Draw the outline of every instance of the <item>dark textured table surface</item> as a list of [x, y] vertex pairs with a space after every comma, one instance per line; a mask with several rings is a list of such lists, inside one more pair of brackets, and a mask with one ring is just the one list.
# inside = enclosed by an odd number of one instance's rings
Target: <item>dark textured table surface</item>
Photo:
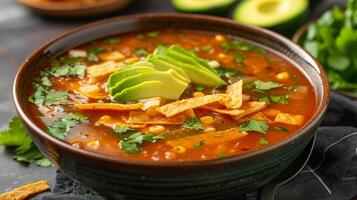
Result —
[[[94, 18], [83, 20], [59, 20], [46, 18], [35, 14], [17, 4], [15, 0], [0, 0], [0, 130], [5, 129], [9, 120], [15, 113], [12, 101], [12, 96], [11, 92], [12, 84], [15, 74], [19, 66], [30, 53], [50, 39], [60, 35], [65, 32], [73, 28], [86, 23], [97, 20], [99, 18]], [[4, 148], [0, 147], [0, 193], [4, 192], [16, 187], [42, 179], [48, 180], [51, 184], [55, 176], [55, 168], [41, 168], [32, 164], [28, 166], [12, 161], [12, 154]], [[125, 9], [110, 16], [122, 15], [132, 13], [155, 12], [174, 12], [168, 0], [137, 0]], [[314, 15], [318, 15], [322, 9], [318, 9]], [[331, 2], [326, 0], [325, 3]]]

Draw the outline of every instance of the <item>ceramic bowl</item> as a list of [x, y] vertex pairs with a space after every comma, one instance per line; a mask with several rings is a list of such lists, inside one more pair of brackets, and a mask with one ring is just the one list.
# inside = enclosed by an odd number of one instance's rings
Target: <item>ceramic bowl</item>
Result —
[[[329, 85], [323, 69], [314, 58], [310, 56], [307, 52], [289, 40], [273, 32], [263, 29], [245, 25], [223, 18], [199, 15], [177, 14], [140, 14], [120, 17], [99, 21], [79, 28], [51, 41], [34, 52], [21, 66], [16, 77], [13, 90], [15, 103], [18, 114], [26, 125], [35, 143], [39, 148], [54, 164], [59, 169], [72, 178], [98, 193], [104, 196], [115, 199], [141, 199], [149, 200], [160, 199], [164, 200], [213, 199], [221, 200], [236, 199], [241, 195], [263, 186], [285, 169], [303, 150], [311, 140], [324, 115], [329, 100]], [[116, 34], [157, 29], [162, 28], [182, 28], [211, 31], [233, 35], [271, 50], [291, 61], [308, 77], [316, 91], [316, 106], [315, 114], [299, 132], [287, 139], [277, 144], [241, 155], [213, 160], [170, 163], [162, 163], [138, 161], [131, 161], [106, 156], [76, 148], [52, 137], [34, 123], [29, 114], [26, 105], [27, 98], [24, 89], [25, 85], [31, 82], [36, 70], [55, 57], [72, 48], [90, 41]]]

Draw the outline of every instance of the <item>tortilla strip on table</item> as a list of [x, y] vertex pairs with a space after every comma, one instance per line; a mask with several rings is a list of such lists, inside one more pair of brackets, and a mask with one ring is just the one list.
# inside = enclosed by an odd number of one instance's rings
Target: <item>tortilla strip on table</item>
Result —
[[225, 102], [224, 102], [227, 108], [239, 108], [242, 106], [243, 98], [242, 89], [243, 85], [243, 81], [241, 80], [237, 82], [228, 86], [226, 92], [228, 95], [228, 96], [225, 100]]
[[264, 102], [251, 101], [244, 104], [242, 104], [244, 105], [240, 108], [245, 111], [245, 112], [239, 115], [235, 116], [234, 117], [235, 120], [239, 120], [244, 117], [251, 114], [258, 112], [266, 108], [266, 103]]
[[127, 65], [123, 62], [117, 62], [111, 61], [107, 61], [102, 63], [89, 66], [88, 66], [86, 70], [87, 74], [89, 74], [93, 77], [99, 77], [108, 75], [115, 72], [116, 71], [121, 68], [125, 67]]
[[117, 126], [126, 126], [134, 128], [143, 128], [147, 125], [145, 124], [129, 124], [125, 122], [127, 121], [126, 117], [122, 116], [118, 117], [114, 117], [107, 115], [105, 115], [96, 121], [96, 125], [102, 125], [107, 126], [113, 128], [115, 128]]
[[176, 139], [166, 141], [166, 145], [167, 144], [173, 147], [179, 146], [183, 147], [187, 149], [191, 149], [195, 147], [194, 146], [202, 141], [207, 145], [221, 144], [221, 143], [230, 141], [243, 137], [247, 135], [247, 133], [238, 131], [235, 127], [231, 129], [221, 131], [204, 133], [196, 135], [184, 137]]
[[136, 110], [140, 109], [143, 105], [142, 103], [128, 104], [110, 103], [88, 103], [86, 104], [74, 104], [74, 107], [81, 110], [104, 110], [121, 111], [132, 110]]
[[50, 188], [47, 181], [43, 180], [40, 181], [22, 186], [5, 193], [1, 194], [0, 195], [0, 199], [3, 200], [24, 200], [31, 196], [42, 192], [50, 189]]
[[181, 100], [171, 103], [162, 106], [157, 108], [157, 111], [163, 114], [167, 117], [171, 117], [179, 113], [181, 113], [187, 110], [193, 109], [196, 108], [212, 103], [220, 101], [228, 96], [226, 95], [228, 94], [211, 94], [213, 95], [209, 95], [203, 96], [190, 98]]
[[172, 117], [167, 117], [164, 115], [160, 113], [158, 113], [152, 116], [145, 113], [146, 112], [138, 111], [132, 111], [129, 113], [129, 117], [127, 121], [125, 122], [132, 124], [151, 124], [170, 125], [177, 125], [181, 124], [187, 119], [191, 119], [192, 117], [192, 110], [190, 110], [183, 113], [178, 114]]

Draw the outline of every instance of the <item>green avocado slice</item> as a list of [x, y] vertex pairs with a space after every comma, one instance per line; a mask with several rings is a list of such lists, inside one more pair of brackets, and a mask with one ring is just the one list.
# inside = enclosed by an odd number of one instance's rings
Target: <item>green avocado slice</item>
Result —
[[117, 83], [127, 77], [132, 76], [130, 75], [135, 75], [139, 73], [151, 71], [156, 71], [156, 69], [152, 67], [152, 66], [151, 62], [150, 65], [142, 65], [138, 63], [137, 65], [132, 65], [123, 69], [121, 69], [111, 75], [108, 80], [107, 88], [110, 89]]
[[307, 13], [309, 4], [308, 0], [248, 0], [244, 0], [239, 4], [238, 4], [234, 11], [233, 18], [238, 21], [244, 23], [267, 28], [283, 33], [289, 34], [294, 31], [307, 19]]
[[181, 12], [196, 13], [217, 14], [222, 14], [226, 11], [227, 11], [230, 6], [236, 1], [234, 0], [171, 0], [172, 4], [176, 10]]
[[119, 93], [116, 94], [111, 98], [116, 101], [121, 101], [125, 102], [130, 101], [147, 98], [156, 97], [161, 97], [167, 99], [177, 99], [184, 91], [188, 85], [186, 82], [186, 85], [181, 85], [181, 88], [177, 87], [174, 87], [177, 89], [173, 89], [172, 85], [156, 80], [152, 81], [146, 81], [125, 89]]
[[181, 95], [188, 85], [188, 82], [183, 81], [180, 76], [181, 76], [179, 73], [172, 69], [171, 69], [167, 71], [151, 71], [139, 73], [128, 77], [115, 84], [115, 86], [110, 89], [111, 95], [112, 96], [116, 96], [116, 94], [120, 93], [126, 89], [137, 85], [147, 81], [159, 81], [166, 85], [174, 91], [175, 92], [165, 91], [160, 91], [162, 94], [159, 96], [164, 97], [166, 92], [167, 93], [173, 93], [179, 95], [174, 97], [177, 98]]

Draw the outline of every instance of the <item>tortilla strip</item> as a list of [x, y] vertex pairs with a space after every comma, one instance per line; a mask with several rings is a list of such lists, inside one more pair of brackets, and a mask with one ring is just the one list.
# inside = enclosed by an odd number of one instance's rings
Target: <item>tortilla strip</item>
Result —
[[113, 73], [119, 69], [127, 65], [123, 62], [122, 62], [107, 61], [105, 62], [87, 67], [86, 72], [87, 70], [87, 74], [91, 75], [93, 77], [99, 77], [108, 75], [112, 73]]
[[196, 135], [170, 140], [169, 140], [165, 143], [173, 147], [179, 146], [183, 147], [187, 149], [191, 149], [195, 147], [194, 146], [202, 141], [207, 145], [212, 145], [219, 144], [237, 139], [238, 139], [247, 135], [247, 133], [239, 132], [236, 128], [234, 128], [230, 129], [221, 131], [204, 133]]
[[227, 97], [227, 94], [211, 94], [213, 95], [209, 95], [198, 97], [190, 98], [177, 101], [157, 108], [157, 111], [163, 114], [167, 117], [171, 117], [179, 113], [181, 113], [187, 110], [196, 108], [212, 103], [220, 101], [226, 97]]
[[243, 110], [245, 110], [245, 112], [239, 115], [235, 116], [234, 117], [235, 120], [239, 120], [244, 117], [246, 116], [260, 111], [266, 107], [266, 103], [264, 102], [260, 102], [253, 101], [242, 104], [244, 105], [240, 108]]
[[242, 106], [243, 98], [242, 92], [243, 82], [242, 80], [241, 80], [237, 82], [228, 86], [226, 92], [229, 95], [227, 99], [226, 97], [225, 104], [228, 109], [229, 108], [239, 108]]
[[40, 181], [22, 186], [5, 193], [1, 194], [0, 195], [0, 199], [3, 200], [24, 200], [31, 196], [42, 192], [50, 189], [50, 188], [47, 181], [43, 180]]
[[82, 95], [88, 97], [86, 98], [97, 99], [105, 99], [109, 96], [107, 95], [109, 94], [103, 93], [105, 91], [98, 86], [96, 85], [84, 85], [79, 87], [79, 91], [78, 92]]
[[239, 122], [245, 122], [252, 119], [257, 120], [263, 120], [270, 124], [274, 123], [275, 122], [271, 120], [262, 112], [257, 112], [259, 113], [255, 113], [251, 115], [244, 117], [239, 120]]
[[277, 122], [292, 125], [302, 125], [304, 121], [304, 116], [300, 115], [296, 115], [287, 113], [278, 113], [275, 119], [275, 122]]
[[200, 107], [203, 109], [212, 111], [217, 113], [224, 114], [228, 115], [235, 116], [239, 115], [245, 112], [244, 110], [238, 109], [221, 109], [210, 106], [202, 106], [204, 107]]
[[167, 117], [162, 114], [158, 113], [156, 115], [152, 116], [149, 115], [144, 112], [140, 111], [132, 111], [129, 113], [129, 117], [127, 121], [127, 123], [136, 124], [151, 124], [170, 125], [177, 125], [181, 124], [187, 119], [193, 118], [191, 112], [187, 112], [178, 114], [173, 117]]
[[96, 121], [96, 125], [102, 125], [107, 126], [113, 128], [115, 128], [117, 126], [126, 126], [134, 128], [143, 128], [147, 125], [143, 124], [130, 124], [126, 123], [127, 118], [126, 120], [123, 116], [118, 117], [114, 117], [107, 115], [105, 115], [100, 118], [100, 119]]
[[117, 51], [112, 51], [110, 52], [104, 52], [99, 54], [98, 56], [101, 60], [106, 61], [117, 61], [122, 60], [126, 57], [123, 54]]
[[130, 104], [109, 103], [89, 103], [87, 104], [74, 104], [74, 107], [81, 110], [104, 110], [121, 111], [132, 110], [136, 110], [140, 109], [143, 105], [142, 103]]

